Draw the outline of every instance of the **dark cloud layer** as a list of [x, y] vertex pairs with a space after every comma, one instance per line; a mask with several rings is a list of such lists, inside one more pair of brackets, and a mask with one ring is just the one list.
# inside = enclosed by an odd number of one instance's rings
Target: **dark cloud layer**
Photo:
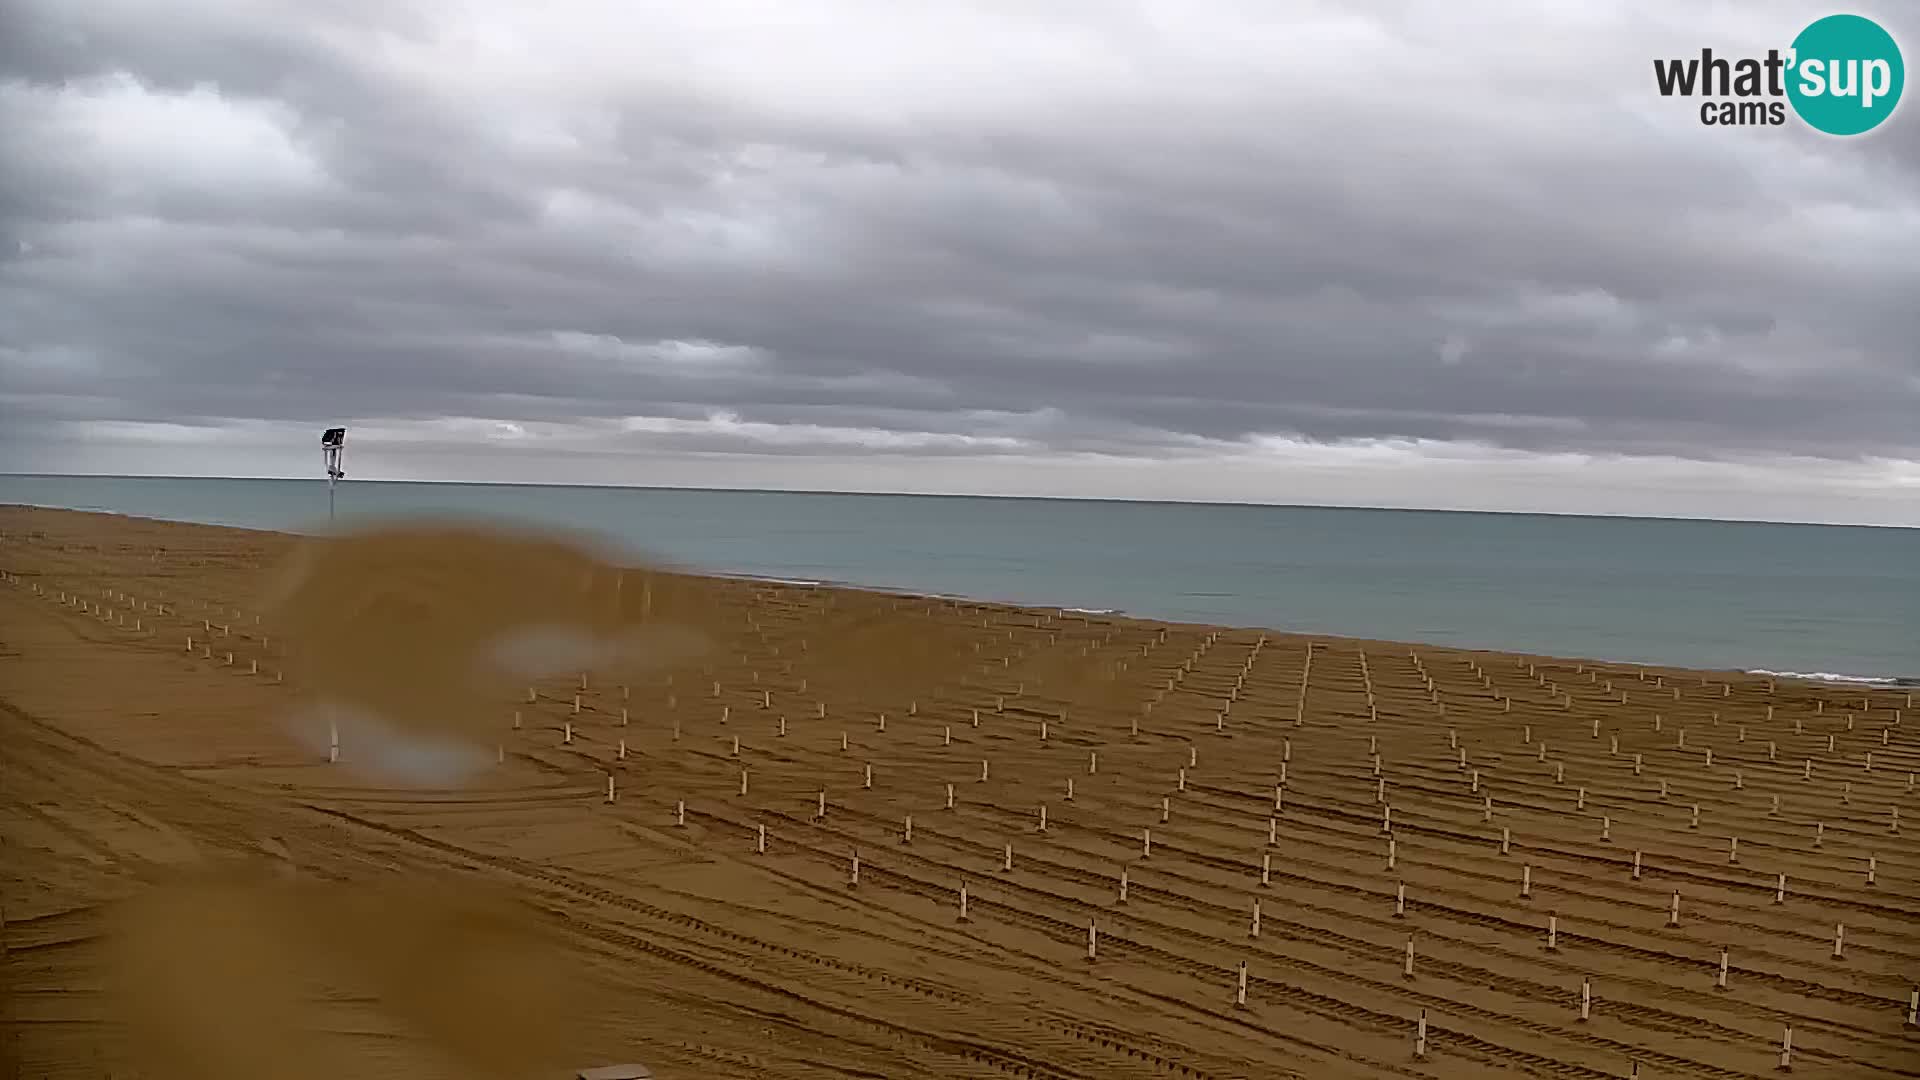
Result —
[[[1652, 91], [1652, 57], [1782, 46], [1823, 8], [1790, 2], [1690, 9], [1650, 2], [1489, 5], [1191, 3], [871, 5], [376, 4], [14, 2], [0, 36], [0, 468], [144, 470], [142, 462], [230, 472], [182, 447], [273, 444], [274, 424], [355, 423], [377, 471], [458, 476], [458, 449], [483, 445], [527, 461], [686, 460], [724, 452], [742, 482], [807, 483], [795, 463], [818, 457], [824, 485], [847, 455], [919, 456], [953, 470], [951, 486], [994, 489], [989, 461], [1219, 459], [1249, 472], [1244, 498], [1286, 498], [1289, 460], [1366, 462], [1382, 446], [1401, 471], [1468, 452], [1505, 461], [1513, 450], [1579, 470], [1655, 460], [1774, 471], [1784, 493], [1844, 482], [1872, 520], [1920, 518], [1920, 115], [1910, 101], [1881, 132], [1844, 141], [1789, 127], [1717, 130]], [[1643, 510], [1685, 510], [1649, 480]], [[1449, 472], [1457, 504], [1486, 502]]]

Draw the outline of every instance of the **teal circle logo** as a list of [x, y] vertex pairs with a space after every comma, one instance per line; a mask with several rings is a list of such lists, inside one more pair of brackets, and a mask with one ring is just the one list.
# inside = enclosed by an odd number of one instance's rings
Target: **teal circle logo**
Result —
[[1883, 123], [1897, 108], [1904, 85], [1904, 63], [1897, 43], [1882, 26], [1870, 19], [1854, 14], [1835, 14], [1810, 23], [1794, 40], [1787, 94], [1796, 113], [1810, 126], [1829, 135], [1848, 136], [1864, 133]]

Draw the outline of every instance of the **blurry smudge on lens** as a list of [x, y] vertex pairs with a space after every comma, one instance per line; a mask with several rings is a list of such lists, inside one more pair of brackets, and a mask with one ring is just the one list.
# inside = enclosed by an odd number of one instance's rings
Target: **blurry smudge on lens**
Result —
[[[258, 879], [202, 873], [155, 886], [118, 909], [108, 935], [113, 991], [144, 1074], [164, 1080], [308, 1080], [365, 1074], [366, 1060], [330, 1034], [345, 992], [372, 1003], [398, 1028], [426, 1037], [435, 1060], [465, 1076], [511, 1080], [566, 1073], [586, 1001], [574, 951], [552, 941], [548, 921], [469, 877], [333, 882], [301, 874], [286, 843], [270, 837], [254, 845]], [[304, 541], [285, 562], [266, 599], [262, 631], [281, 643], [289, 679], [304, 699], [278, 719], [305, 750], [364, 777], [397, 785], [452, 788], [470, 784], [494, 762], [494, 736], [505, 723], [502, 706], [536, 680], [587, 669], [626, 679], [699, 660], [727, 615], [713, 581], [651, 568], [627, 568], [584, 539], [492, 524], [415, 522], [372, 526]]]
[[371, 779], [405, 786], [450, 788], [462, 786], [494, 762], [492, 755], [482, 751], [474, 741], [444, 735], [412, 733], [366, 709], [334, 703], [313, 703], [286, 716], [284, 727], [316, 757], [327, 756], [335, 746], [347, 748], [342, 763]]
[[585, 627], [550, 624], [510, 628], [482, 646], [475, 658], [482, 664], [519, 679], [536, 679], [589, 670], [617, 670], [631, 675], [683, 663], [704, 653], [703, 637], [688, 628], [660, 625], [634, 627], [613, 636], [597, 636]]
[[[402, 760], [404, 737], [433, 737], [482, 744], [504, 697], [517, 696], [526, 682], [579, 669], [627, 679], [692, 661], [705, 654], [722, 613], [715, 582], [649, 568], [621, 568], [585, 540], [493, 525], [406, 522], [311, 539], [288, 561], [271, 596], [267, 617], [287, 642], [288, 673], [341, 718], [374, 731], [390, 752], [365, 764]], [[438, 757], [414, 753], [403, 768], [436, 770]]]

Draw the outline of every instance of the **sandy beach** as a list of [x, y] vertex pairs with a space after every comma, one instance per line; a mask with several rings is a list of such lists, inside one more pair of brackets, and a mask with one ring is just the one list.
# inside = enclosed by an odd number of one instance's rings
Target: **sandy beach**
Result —
[[[269, 572], [296, 543], [285, 535], [72, 512], [0, 507], [0, 913], [4, 913], [7, 1063], [20, 1078], [141, 1076], [109, 987], [115, 912], [150, 886], [209, 868], [340, 887], [381, 887], [409, 877], [468, 882], [508, 897], [568, 967], [570, 1042], [534, 1075], [637, 1060], [665, 1078], [1628, 1077], [1774, 1076], [1789, 1026], [1795, 1076], [1920, 1076], [1920, 1028], [1909, 1023], [1920, 974], [1920, 720], [1908, 691], [1226, 628], [768, 582], [706, 579], [698, 592], [706, 656], [632, 678], [596, 671], [544, 679], [491, 703], [480, 779], [449, 791], [396, 785], [298, 739], [280, 721], [303, 693], [259, 608]], [[314, 1036], [366, 1078], [460, 1076], [424, 1035], [366, 992], [322, 986], [306, 998]], [[448, 958], [440, 990], [472, 1005], [516, 995], [523, 967]]]

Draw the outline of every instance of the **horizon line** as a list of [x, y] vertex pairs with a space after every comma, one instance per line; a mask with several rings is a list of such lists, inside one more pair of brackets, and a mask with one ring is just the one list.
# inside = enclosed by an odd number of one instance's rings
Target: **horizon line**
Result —
[[[1095, 503], [1158, 506], [1334, 510], [1642, 521], [1687, 522], [1920, 531], [1920, 525], [1621, 513], [1586, 513], [1559, 511], [1271, 502], [1244, 500], [1144, 498], [1060, 495], [1025, 495], [921, 491], [865, 491], [816, 488], [717, 487], [694, 485], [624, 484], [552, 481], [428, 480], [375, 477], [356, 480], [364, 484], [431, 484], [474, 487], [570, 488], [597, 490], [879, 497], [933, 498]], [[324, 481], [324, 477], [179, 474], [67, 473], [0, 471], [0, 476], [45, 479], [208, 480], [279, 482]]]

